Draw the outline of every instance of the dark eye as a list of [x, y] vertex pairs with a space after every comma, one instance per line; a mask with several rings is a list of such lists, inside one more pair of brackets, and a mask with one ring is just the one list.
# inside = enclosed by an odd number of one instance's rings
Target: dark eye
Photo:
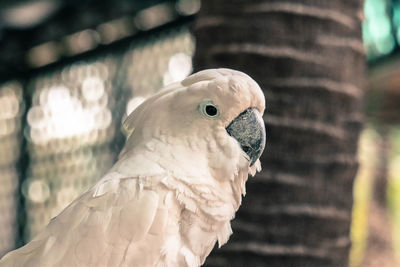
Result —
[[211, 118], [214, 119], [219, 117], [219, 109], [217, 105], [212, 102], [214, 101], [209, 100], [205, 100], [199, 104], [199, 110], [201, 114], [207, 118]]
[[212, 105], [207, 105], [206, 104], [205, 109], [206, 114], [212, 117], [216, 116], [218, 113], [218, 111], [216, 107]]

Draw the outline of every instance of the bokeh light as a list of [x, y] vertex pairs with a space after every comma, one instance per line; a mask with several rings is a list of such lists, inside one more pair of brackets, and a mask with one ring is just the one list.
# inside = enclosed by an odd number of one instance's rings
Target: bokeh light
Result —
[[15, 239], [18, 229], [17, 217], [18, 203], [18, 184], [19, 178], [18, 165], [18, 161], [20, 157], [21, 145], [21, 121], [24, 111], [24, 107], [22, 95], [22, 85], [16, 81], [11, 81], [6, 83], [0, 84], [0, 185], [0, 249], [0, 255], [14, 247], [15, 243]]
[[[180, 26], [128, 44], [125, 49], [111, 52], [85, 60], [81, 60], [55, 69], [49, 72], [43, 72], [30, 79], [27, 86], [32, 95], [32, 103], [27, 113], [27, 126], [24, 132], [28, 141], [29, 161], [27, 177], [22, 186], [27, 217], [25, 229], [25, 239], [29, 240], [48, 223], [51, 218], [56, 215], [84, 190], [95, 183], [111, 166], [116, 159], [124, 139], [120, 127], [123, 118], [148, 97], [155, 93], [164, 85], [166, 75], [171, 82], [183, 79], [191, 73], [191, 56], [195, 47], [187, 26]], [[16, 109], [11, 104], [10, 109]]]
[[128, 114], [148, 97], [155, 93], [165, 85], [172, 82], [181, 80], [190, 74], [192, 67], [191, 57], [194, 51], [194, 38], [190, 35], [188, 27], [184, 26], [178, 28], [173, 31], [160, 34], [138, 43], [132, 43], [131, 47], [124, 57], [124, 67], [126, 71], [124, 87], [128, 88], [129, 93], [131, 97], [128, 101], [126, 112]]
[[115, 102], [110, 100], [119, 89], [113, 85], [118, 58], [110, 56], [103, 56], [89, 60], [77, 62], [60, 68], [48, 73], [42, 73], [32, 78], [27, 85], [32, 93], [32, 104], [27, 113], [27, 125], [25, 132], [28, 143], [30, 163], [28, 169], [28, 176], [22, 187], [26, 202], [27, 222], [25, 232], [27, 240], [36, 234], [53, 217], [84, 190], [94, 183], [113, 164], [115, 153], [110, 145], [115, 135], [116, 128], [113, 116], [118, 117], [118, 114], [112, 114]]
[[[388, 54], [392, 52], [395, 48], [396, 44], [395, 36], [393, 35], [392, 20], [390, 13], [390, 7], [391, 1], [385, 0], [366, 0], [364, 8], [365, 18], [363, 22], [363, 36], [364, 44], [366, 48], [368, 55], [370, 59], [374, 59]], [[394, 9], [395, 15], [400, 11], [395, 9]], [[396, 17], [393, 18], [396, 20]]]

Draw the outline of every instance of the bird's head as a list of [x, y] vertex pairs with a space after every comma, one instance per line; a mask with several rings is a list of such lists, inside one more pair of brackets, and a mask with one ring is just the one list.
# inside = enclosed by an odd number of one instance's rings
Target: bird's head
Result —
[[209, 69], [193, 74], [179, 83], [171, 84], [144, 102], [130, 114], [124, 123], [124, 128], [131, 135], [128, 139], [125, 151], [145, 143], [150, 147], [151, 140], [160, 141], [170, 147], [166, 154], [171, 154], [173, 158], [183, 164], [188, 161], [209, 166], [214, 169], [223, 169], [221, 176], [229, 172], [237, 173], [239, 168], [248, 168], [252, 175], [259, 166], [259, 158], [264, 149], [266, 139], [264, 122], [262, 117], [265, 107], [265, 101], [263, 93], [257, 83], [247, 75], [241, 72], [228, 69]]

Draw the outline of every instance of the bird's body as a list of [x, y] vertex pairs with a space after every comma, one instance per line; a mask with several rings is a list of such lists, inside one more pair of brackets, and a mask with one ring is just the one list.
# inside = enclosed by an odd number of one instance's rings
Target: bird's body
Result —
[[227, 69], [202, 71], [189, 77], [180, 83], [173, 84], [140, 105], [126, 120], [124, 126], [130, 135], [117, 163], [98, 183], [88, 190], [51, 221], [47, 227], [27, 245], [6, 255], [0, 262], [0, 266], [27, 266], [31, 267], [68, 266], [200, 266], [218, 240], [219, 246], [226, 243], [231, 233], [230, 221], [240, 205], [248, 173], [254, 174], [261, 167], [258, 158], [262, 151], [254, 152], [257, 156], [243, 150], [244, 145], [229, 135], [232, 122], [238, 118], [247, 123], [247, 116], [252, 116], [253, 109], [262, 114], [264, 110], [264, 98], [258, 85], [247, 75]]

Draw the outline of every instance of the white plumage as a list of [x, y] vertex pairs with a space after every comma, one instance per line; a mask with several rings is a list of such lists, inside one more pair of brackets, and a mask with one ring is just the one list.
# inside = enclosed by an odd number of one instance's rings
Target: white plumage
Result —
[[[248, 76], [240, 72], [227, 69], [215, 69], [200, 72], [190, 76], [181, 82], [172, 84], [145, 101], [130, 114], [124, 123], [125, 130], [129, 133], [129, 137], [117, 163], [101, 180], [72, 203], [50, 222], [44, 230], [25, 246], [9, 253], [0, 260], [0, 266], [28, 267], [71, 266], [200, 266], [218, 241], [220, 246], [226, 243], [232, 232], [230, 222], [241, 203], [241, 195], [245, 193], [245, 184], [249, 172], [252, 176], [261, 167], [258, 158], [254, 165], [250, 166], [249, 156], [243, 151], [238, 141], [227, 133], [226, 127], [246, 109], [253, 108], [262, 114], [264, 110], [264, 97], [258, 85]], [[218, 115], [211, 117], [204, 116], [199, 108], [200, 104], [209, 102], [218, 108]]]

